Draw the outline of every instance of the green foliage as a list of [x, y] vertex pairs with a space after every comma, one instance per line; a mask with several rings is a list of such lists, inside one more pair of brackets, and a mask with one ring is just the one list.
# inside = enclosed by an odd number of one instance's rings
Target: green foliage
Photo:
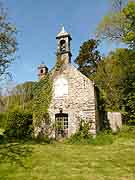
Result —
[[129, 2], [125, 8], [123, 8], [123, 13], [125, 17], [124, 28], [125, 30], [124, 31], [123, 42], [127, 43], [131, 48], [135, 50], [135, 2], [131, 1], [133, 2]]
[[4, 133], [7, 137], [12, 138], [22, 139], [27, 138], [31, 138], [32, 136], [32, 114], [24, 112], [16, 111], [12, 111], [14, 112], [9, 112], [8, 115], [5, 131]]
[[123, 125], [120, 131], [119, 132], [115, 134], [115, 140], [119, 139], [120, 138], [124, 140], [125, 142], [126, 140], [127, 139], [134, 139], [135, 133], [135, 126], [133, 125], [134, 126], [128, 125]]
[[[33, 117], [34, 125], [35, 127], [39, 127], [41, 124], [46, 119], [45, 117], [47, 113], [48, 115], [48, 110], [52, 97], [52, 84], [49, 73], [45, 78], [36, 83], [34, 90], [34, 94], [33, 107]], [[48, 117], [47, 120], [48, 122]]]
[[87, 122], [83, 120], [82, 121], [81, 119], [79, 128], [78, 132], [77, 132], [70, 137], [67, 141], [67, 142], [72, 144], [77, 143], [75, 144], [83, 143], [85, 144], [86, 142], [86, 144], [91, 142], [93, 138], [89, 131], [91, 126], [91, 123], [89, 122]]
[[64, 60], [61, 59], [61, 55], [58, 54], [57, 57], [57, 59], [55, 67], [55, 71], [59, 71], [64, 63]]
[[79, 54], [75, 60], [75, 62], [78, 66], [78, 69], [84, 74], [88, 77], [96, 71], [97, 65], [101, 59], [101, 57], [99, 51], [98, 52], [97, 48], [99, 44], [99, 41], [97, 40], [91, 39], [83, 43], [81, 47], [80, 48]]
[[108, 15], [104, 16], [103, 20], [102, 20], [97, 29], [97, 36], [104, 39], [114, 40], [118, 40], [127, 44], [133, 49], [135, 49], [135, 2], [131, 1], [127, 3], [122, 9], [120, 7], [119, 11], [110, 13]]
[[135, 83], [133, 79], [130, 85], [131, 86], [127, 86], [126, 93], [128, 90], [127, 99], [126, 97], [127, 104], [126, 109], [128, 113], [127, 114], [129, 121], [128, 119], [129, 124], [135, 125]]
[[114, 140], [114, 136], [111, 131], [106, 131], [106, 130], [101, 132], [96, 135], [96, 137], [93, 137], [89, 132], [88, 133], [86, 129], [89, 127], [85, 124], [85, 126], [80, 132], [80, 130], [69, 138], [69, 139], [65, 141], [66, 143], [73, 144], [83, 144], [104, 145], [112, 144]]
[[[125, 49], [117, 49], [116, 52], [114, 52], [110, 53], [103, 61], [102, 60], [98, 66], [96, 75], [95, 76], [96, 85], [97, 85], [100, 91], [101, 99], [103, 99], [105, 109], [111, 111], [124, 111], [129, 112], [128, 104], [132, 102], [133, 103], [131, 96], [132, 95], [134, 94], [134, 90], [135, 88], [131, 82], [131, 81], [134, 82], [135, 76], [135, 52], [131, 50]], [[134, 106], [130, 104], [131, 109], [134, 110]]]
[[7, 107], [7, 111], [16, 110], [20, 110], [32, 112], [32, 107], [34, 91], [34, 87], [36, 83], [29, 81], [31, 82], [26, 82], [22, 84], [20, 84], [13, 88], [11, 92], [10, 91], [10, 95], [6, 97]]
[[7, 20], [7, 15], [4, 8], [3, 8], [1, 4], [0, 5], [0, 79], [3, 75], [8, 74], [8, 68], [11, 63], [14, 59], [14, 55], [16, 51], [17, 46], [16, 37], [16, 27]]
[[122, 24], [124, 24], [124, 19], [123, 14], [120, 13], [122, 12], [119, 12], [115, 13], [109, 13], [108, 15], [104, 16], [102, 20], [98, 26], [97, 29], [97, 37], [102, 39], [117, 40], [123, 40], [121, 39], [123, 36], [123, 31]]
[[43, 113], [42, 118], [42, 122], [40, 124], [40, 128], [39, 126], [40, 130], [39, 132], [38, 130], [38, 133], [36, 137], [36, 141], [41, 142], [47, 143], [51, 143], [52, 141], [51, 134], [52, 136], [52, 131], [54, 130], [54, 126], [51, 121], [49, 114], [50, 113]]
[[95, 136], [90, 133], [91, 123], [89, 122], [87, 122], [83, 120], [80, 121], [80, 126], [78, 132], [77, 132], [70, 137], [70, 138], [65, 141], [66, 143], [73, 144], [88, 144], [99, 145], [103, 145], [112, 144], [113, 142], [113, 135], [111, 131], [112, 130], [105, 130], [99, 133]]

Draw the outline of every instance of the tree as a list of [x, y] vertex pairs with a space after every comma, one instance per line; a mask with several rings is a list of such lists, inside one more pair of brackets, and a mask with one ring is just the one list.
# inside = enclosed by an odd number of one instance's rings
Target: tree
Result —
[[115, 12], [111, 12], [103, 18], [100, 24], [98, 25], [97, 30], [97, 36], [101, 38], [102, 39], [117, 40], [121, 42], [123, 42], [129, 45], [130, 48], [135, 49], [135, 2], [131, 1], [129, 2], [123, 7], [121, 3], [123, 1], [119, 0], [116, 5], [116, 3], [114, 4], [118, 7], [119, 7], [117, 11], [114, 13]]
[[125, 16], [125, 21], [124, 26], [125, 30], [124, 33], [125, 33], [123, 38], [123, 42], [127, 43], [131, 48], [135, 50], [135, 2], [131, 2], [123, 9], [123, 13]]
[[7, 20], [7, 15], [4, 9], [0, 3], [0, 78], [4, 77], [2, 76], [8, 74], [9, 76], [8, 68], [11, 63], [14, 59], [14, 53], [15, 53], [17, 48], [16, 35], [16, 29], [14, 25]]
[[91, 39], [87, 41], [83, 43], [83, 44], [80, 48], [79, 54], [75, 60], [75, 62], [78, 66], [78, 69], [84, 74], [88, 77], [95, 72], [96, 72], [97, 65], [101, 59], [101, 57], [99, 51], [98, 52], [97, 48], [99, 44], [99, 41], [97, 40]]
[[121, 103], [122, 105], [121, 100], [122, 99], [121, 97], [122, 93], [120, 92], [121, 88], [120, 89], [121, 73], [122, 73], [121, 68], [116, 60], [114, 56], [114, 54], [110, 54], [99, 63], [96, 74], [95, 75], [95, 79], [94, 77], [96, 84], [97, 85], [100, 91], [100, 98], [104, 104], [102, 104], [106, 111], [119, 111], [120, 109]]
[[128, 0], [109, 0], [111, 1], [112, 11], [113, 12], [121, 12], [124, 6], [127, 4]]
[[24, 83], [20, 84], [19, 84], [13, 88], [12, 89], [6, 97], [7, 103], [8, 101], [7, 106], [7, 110], [12, 110], [17, 109], [28, 111], [32, 111], [32, 107], [33, 93], [34, 93], [33, 90], [36, 83], [31, 81], [27, 82]]
[[135, 91], [135, 51], [128, 49], [118, 49], [114, 52], [111, 52], [106, 58], [99, 63], [95, 77], [95, 80], [97, 85], [100, 90], [102, 98], [104, 99], [105, 105], [106, 110], [113, 111], [121, 111], [121, 110], [127, 113], [128, 117], [128, 119], [135, 119]]

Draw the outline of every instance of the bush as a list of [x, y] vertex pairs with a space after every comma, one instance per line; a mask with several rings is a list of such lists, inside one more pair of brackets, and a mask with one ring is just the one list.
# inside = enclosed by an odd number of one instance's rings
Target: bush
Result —
[[12, 111], [14, 112], [9, 112], [7, 120], [7, 122], [4, 134], [9, 137], [12, 138], [22, 139], [27, 138], [31, 138], [32, 136], [33, 129], [32, 126], [32, 115], [31, 113], [18, 111]]
[[79, 131], [70, 137], [66, 142], [70, 144], [88, 144], [99, 145], [103, 145], [112, 144], [113, 142], [113, 135], [111, 131], [109, 130], [105, 130], [97, 134], [96, 137], [93, 137], [92, 134], [90, 134], [89, 130], [91, 126], [92, 125], [88, 122], [83, 121], [85, 120], [81, 120], [80, 125]]
[[133, 138], [134, 140], [135, 134], [135, 126], [127, 125], [123, 125], [123, 126], [119, 133], [118, 132], [118, 137], [123, 138], [128, 138], [126, 139]]
[[87, 122], [83, 120], [80, 121], [80, 126], [78, 132], [72, 135], [67, 141], [68, 143], [75, 144], [84, 143], [82, 144], [87, 144], [91, 142], [93, 138], [89, 131], [91, 126], [91, 123], [89, 122]]
[[111, 133], [104, 131], [99, 133], [95, 136], [97, 137], [93, 137], [92, 135], [88, 135], [87, 138], [85, 138], [79, 135], [81, 134], [77, 133], [70, 137], [66, 142], [70, 144], [86, 144], [101, 145], [108, 145], [113, 143], [114, 139], [113, 134], [110, 132]]

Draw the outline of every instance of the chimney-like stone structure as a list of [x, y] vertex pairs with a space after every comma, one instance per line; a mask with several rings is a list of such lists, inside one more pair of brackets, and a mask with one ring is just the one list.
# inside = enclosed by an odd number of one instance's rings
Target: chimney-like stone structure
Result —
[[42, 63], [42, 65], [41, 63], [38, 67], [38, 74], [39, 80], [43, 79], [47, 74], [48, 73], [48, 69], [46, 65]]

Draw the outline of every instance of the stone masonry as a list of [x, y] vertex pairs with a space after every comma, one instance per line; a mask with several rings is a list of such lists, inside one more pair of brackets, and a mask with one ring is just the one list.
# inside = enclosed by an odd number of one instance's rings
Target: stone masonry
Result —
[[91, 122], [92, 124], [90, 131], [92, 134], [96, 134], [96, 131], [99, 129], [98, 124], [97, 110], [96, 107], [97, 107], [95, 97], [96, 97], [95, 90], [93, 82], [81, 73], [73, 66], [70, 64], [66, 64], [68, 65], [64, 65], [60, 73], [54, 77], [53, 81], [55, 85], [55, 81], [59, 78], [63, 78], [67, 80], [68, 82], [68, 95], [59, 98], [55, 97], [54, 90], [55, 88], [53, 84], [53, 92], [52, 101], [49, 110], [50, 115], [52, 122], [55, 122], [55, 114], [59, 113], [61, 108], [63, 111], [63, 113], [67, 113], [68, 115], [68, 124], [69, 122], [68, 131], [68, 136], [76, 132], [79, 126], [80, 119], [86, 120]]
[[[63, 27], [60, 33], [59, 32], [56, 38], [57, 40], [57, 56], [59, 55], [60, 59], [64, 61], [61, 68], [56, 70], [54, 67], [52, 71], [51, 70], [53, 85], [53, 89], [52, 100], [49, 108], [49, 112], [52, 123], [55, 123], [57, 120], [59, 123], [63, 122], [64, 126], [63, 130], [59, 129], [57, 134], [59, 134], [63, 131], [66, 135], [66, 137], [68, 137], [75, 133], [78, 129], [80, 124], [80, 120], [90, 121], [91, 125], [90, 131], [94, 136], [99, 129], [98, 115], [96, 97], [96, 93], [94, 83], [74, 67], [71, 63], [71, 55], [72, 57], [70, 46], [70, 42], [72, 39], [69, 33], [66, 32]], [[39, 66], [39, 79], [41, 79], [45, 76], [47, 72], [46, 70], [46, 66], [41, 65], [43, 66]], [[55, 139], [56, 135], [56, 128], [52, 135]]]

